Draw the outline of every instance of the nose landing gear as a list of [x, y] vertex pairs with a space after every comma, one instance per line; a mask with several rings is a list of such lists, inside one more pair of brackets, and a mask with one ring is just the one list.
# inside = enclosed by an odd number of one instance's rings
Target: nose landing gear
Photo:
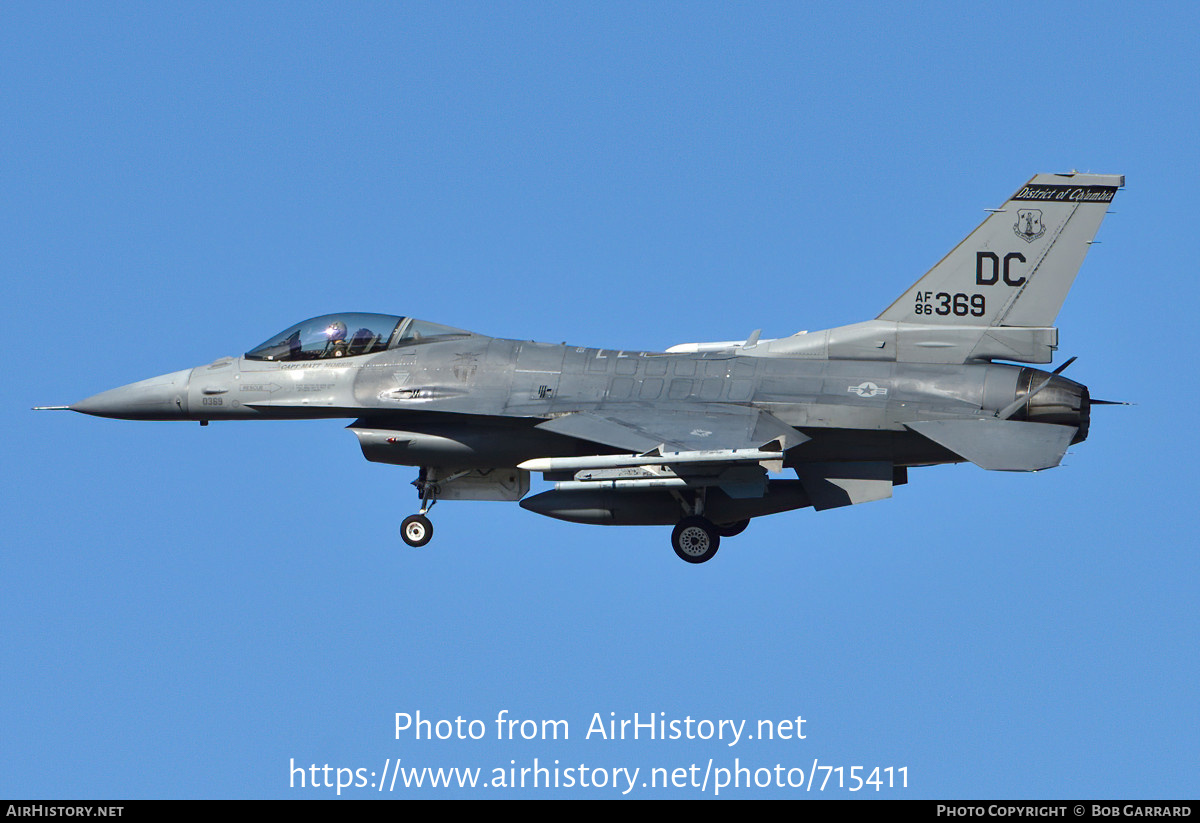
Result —
[[429, 543], [433, 535], [433, 524], [426, 515], [436, 502], [439, 488], [437, 483], [428, 478], [427, 470], [422, 468], [417, 479], [413, 483], [419, 493], [422, 505], [418, 513], [405, 518], [401, 526], [401, 537], [406, 544], [415, 548], [422, 547]]

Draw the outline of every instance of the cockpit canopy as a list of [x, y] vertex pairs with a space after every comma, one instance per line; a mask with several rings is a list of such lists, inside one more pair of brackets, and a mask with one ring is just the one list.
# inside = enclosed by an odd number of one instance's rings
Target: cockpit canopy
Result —
[[357, 356], [378, 352], [404, 345], [470, 335], [463, 330], [406, 317], [364, 313], [340, 313], [312, 318], [287, 329], [245, 354], [246, 359], [273, 361], [295, 361]]

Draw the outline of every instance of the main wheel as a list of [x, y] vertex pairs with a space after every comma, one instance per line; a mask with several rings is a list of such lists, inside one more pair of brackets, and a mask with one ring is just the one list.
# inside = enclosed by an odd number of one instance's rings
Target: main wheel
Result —
[[742, 533], [750, 523], [749, 519], [735, 522], [730, 524], [716, 525], [716, 530], [721, 537], [733, 537]]
[[402, 522], [401, 535], [404, 542], [413, 547], [423, 547], [432, 539], [433, 529], [431, 521], [423, 515], [417, 514], [408, 517]]
[[698, 516], [689, 516], [682, 519], [675, 527], [672, 534], [672, 545], [677, 555], [686, 562], [697, 564], [709, 561], [716, 553], [719, 546], [720, 536], [711, 522], [705, 518]]

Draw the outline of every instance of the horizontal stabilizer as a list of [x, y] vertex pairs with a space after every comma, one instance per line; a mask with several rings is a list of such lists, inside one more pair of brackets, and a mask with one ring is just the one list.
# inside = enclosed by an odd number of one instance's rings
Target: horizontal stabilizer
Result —
[[988, 418], [922, 421], [905, 424], [911, 429], [984, 469], [1006, 471], [1036, 471], [1058, 466], [1077, 431], [1075, 427], [1033, 422]]

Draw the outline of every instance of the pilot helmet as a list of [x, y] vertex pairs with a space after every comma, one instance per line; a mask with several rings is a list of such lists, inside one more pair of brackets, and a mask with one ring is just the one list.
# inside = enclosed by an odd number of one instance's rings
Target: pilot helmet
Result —
[[325, 331], [325, 333], [331, 342], [337, 342], [344, 341], [346, 337], [347, 327], [340, 319], [329, 324]]

